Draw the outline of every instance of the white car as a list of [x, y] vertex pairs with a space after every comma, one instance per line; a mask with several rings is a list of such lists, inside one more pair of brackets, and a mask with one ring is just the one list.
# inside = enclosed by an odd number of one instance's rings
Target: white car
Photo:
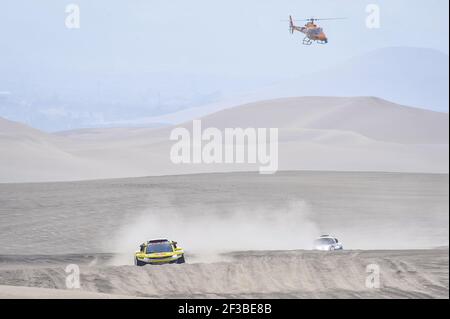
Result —
[[338, 239], [328, 235], [323, 235], [314, 241], [314, 248], [315, 250], [328, 251], [339, 250], [343, 250], [343, 246], [338, 240]]

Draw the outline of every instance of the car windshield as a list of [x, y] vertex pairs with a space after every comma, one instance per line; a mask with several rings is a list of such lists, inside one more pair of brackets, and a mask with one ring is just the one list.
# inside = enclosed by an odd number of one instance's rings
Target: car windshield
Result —
[[315, 245], [330, 245], [335, 243], [334, 239], [330, 238], [320, 238], [315, 241]]
[[169, 252], [173, 252], [173, 249], [171, 244], [169, 243], [158, 243], [156, 244], [149, 244], [147, 247], [146, 252], [147, 254], [156, 253]]

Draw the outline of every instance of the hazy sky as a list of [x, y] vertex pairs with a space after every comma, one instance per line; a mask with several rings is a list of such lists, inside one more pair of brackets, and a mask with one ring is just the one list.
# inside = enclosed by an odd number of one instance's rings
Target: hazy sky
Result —
[[[316, 0], [312, 1], [290, 0], [244, 0], [213, 1], [209, 0], [91, 0], [2, 0], [0, 15], [1, 58], [0, 70], [13, 70], [31, 75], [35, 72], [113, 72], [172, 71], [176, 72], [246, 76], [265, 76], [284, 77], [334, 64], [338, 61], [377, 48], [389, 46], [412, 46], [433, 48], [448, 53], [448, 0], [421, 1], [417, 0]], [[326, 46], [314, 45], [308, 48], [300, 44], [302, 35], [289, 35], [287, 23], [280, 22], [290, 14], [297, 18], [316, 17], [349, 17], [342, 21], [325, 21], [321, 23], [331, 42]], [[81, 11], [81, 29], [71, 31], [65, 27], [65, 6], [71, 3], [79, 4]], [[371, 3], [378, 4], [381, 10], [381, 28], [376, 30], [365, 28], [366, 5]]]
[[[253, 0], [66, 0], [0, 0], [0, 116], [46, 130], [58, 130], [99, 125], [120, 120], [131, 120], [173, 112], [196, 106], [209, 104], [271, 85], [305, 77], [315, 71], [325, 70], [353, 57], [381, 48], [410, 46], [435, 49], [448, 54], [449, 22], [448, 12], [449, 2], [445, 0]], [[298, 19], [345, 17], [349, 19], [319, 22], [330, 39], [327, 45], [302, 46], [303, 34], [289, 34], [287, 21], [289, 14]], [[69, 29], [66, 25], [66, 7], [71, 4], [79, 5], [80, 12], [80, 29]], [[368, 29], [366, 7], [371, 4], [379, 5], [381, 28]]]

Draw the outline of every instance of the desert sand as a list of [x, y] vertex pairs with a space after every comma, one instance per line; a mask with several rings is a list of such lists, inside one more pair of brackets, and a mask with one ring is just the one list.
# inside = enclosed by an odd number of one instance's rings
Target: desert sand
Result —
[[[279, 170], [377, 171], [400, 172], [448, 173], [448, 143], [449, 119], [447, 114], [398, 105], [378, 98], [362, 97], [347, 98], [341, 97], [301, 97], [256, 102], [227, 109], [202, 117], [202, 127], [233, 128], [240, 127], [267, 128], [274, 127], [279, 128]], [[47, 134], [10, 121], [0, 120], [0, 148], [2, 152], [0, 159], [0, 182], [41, 182], [187, 174], [244, 171], [257, 171], [259, 166], [253, 164], [175, 165], [169, 159], [170, 149], [175, 142], [168, 140], [173, 127], [140, 129], [99, 129]], [[192, 123], [188, 122], [181, 125], [190, 128]]]
[[[448, 298], [449, 181], [448, 176], [448, 114], [407, 107], [376, 98], [303, 97], [262, 101], [225, 109], [201, 118], [203, 128], [279, 127], [279, 171], [273, 175], [258, 175], [258, 165], [174, 165], [169, 160], [171, 127], [90, 129], [49, 134], [12, 121], [0, 120], [0, 298], [194, 298], [198, 297], [311, 298]], [[177, 240], [186, 252], [187, 264], [177, 265], [136, 267], [132, 265], [133, 253], [143, 241], [161, 237]], [[313, 239], [323, 234], [333, 234], [344, 244], [344, 252], [311, 252]], [[81, 289], [65, 290], [65, 267], [69, 264], [80, 265]], [[366, 288], [367, 266], [375, 263], [381, 270], [380, 288]], [[179, 125], [190, 128], [192, 123], [187, 122]]]
[[[265, 176], [254, 173], [224, 173], [52, 183], [0, 184], [0, 297], [7, 298], [131, 298], [138, 297], [161, 298], [231, 297], [262, 298], [448, 298], [448, 204], [448, 174], [436, 174], [329, 172], [280, 172], [274, 175]], [[132, 255], [142, 241], [156, 237], [166, 237], [178, 241], [186, 251], [187, 264], [137, 267], [132, 265]], [[333, 234], [343, 242], [345, 250], [341, 252], [316, 252], [310, 250], [313, 238], [325, 233]], [[81, 269], [81, 290], [65, 290], [65, 266], [76, 263]], [[366, 267], [371, 264], [379, 265], [381, 273], [380, 289], [371, 289], [364, 286], [367, 276]]]
[[[181, 265], [147, 266], [138, 268], [134, 266], [81, 265], [81, 289], [66, 289], [65, 282], [66, 274], [64, 270], [65, 264], [58, 264], [57, 258], [52, 265], [21, 268], [14, 267], [8, 268], [2, 255], [3, 264], [0, 268], [0, 281], [7, 285], [0, 285], [0, 298], [133, 298], [137, 297], [158, 298], [359, 298], [448, 298], [448, 249], [436, 249], [434, 250], [374, 251], [347, 251], [331, 253], [299, 251], [250, 251], [231, 254], [225, 257], [227, 261], [207, 263], [194, 263]], [[367, 266], [377, 264], [381, 271], [380, 288], [371, 288], [366, 286], [366, 280], [368, 275]], [[80, 265], [94, 256], [79, 256], [67, 256], [67, 260], [72, 262], [77, 257]], [[40, 256], [47, 259], [47, 263], [51, 262], [50, 258]]]

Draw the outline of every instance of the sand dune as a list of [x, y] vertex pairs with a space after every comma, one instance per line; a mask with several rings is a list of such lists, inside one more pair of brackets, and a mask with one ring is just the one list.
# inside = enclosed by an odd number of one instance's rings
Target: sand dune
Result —
[[46, 288], [28, 287], [12, 286], [0, 285], [0, 299], [118, 299], [135, 298], [131, 296], [123, 296], [116, 294], [115, 295], [91, 292], [79, 289], [71, 290], [54, 289]]
[[[17, 267], [13, 270], [4, 265], [0, 269], [0, 298], [121, 298], [125, 296], [159, 298], [403, 298], [448, 298], [448, 250], [443, 250], [405, 251], [348, 251], [332, 253], [297, 251], [276, 251], [244, 252], [229, 254], [226, 262], [184, 264], [183, 265], [149, 266], [139, 268], [132, 266], [81, 266], [80, 289], [66, 290], [64, 264], [54, 264], [45, 268]], [[369, 265], [377, 265], [381, 272], [379, 288], [366, 287]]]
[[53, 180], [92, 179], [97, 177], [102, 174], [106, 177], [113, 169], [106, 163], [80, 157], [60, 146], [71, 144], [66, 139], [34, 129], [16, 122], [0, 119], [0, 147], [1, 151], [0, 164], [0, 182], [40, 181]]
[[221, 111], [203, 118], [204, 125], [214, 127], [277, 127], [281, 129], [310, 129], [341, 132], [351, 132], [378, 141], [409, 144], [448, 144], [448, 114], [407, 107], [392, 103], [376, 98], [359, 97], [355, 98], [304, 97], [302, 98], [289, 98], [252, 103]]
[[[397, 105], [377, 98], [335, 98], [305, 97], [265, 101], [248, 104], [224, 110], [202, 118], [203, 128], [212, 127], [222, 128], [279, 127], [279, 170], [334, 170], [448, 173], [448, 141], [449, 123], [448, 114], [429, 111]], [[169, 156], [173, 142], [168, 140], [172, 127], [161, 128], [121, 129], [104, 129], [47, 134], [3, 119], [0, 123], [0, 147], [3, 151], [0, 160], [0, 182], [25, 182], [74, 180], [213, 172], [256, 171], [260, 166], [247, 164], [231, 165], [176, 165], [171, 163]], [[191, 127], [191, 123], [184, 123], [185, 127]]]
[[[448, 245], [448, 175], [426, 174], [319, 172], [280, 172], [274, 175], [250, 173], [205, 174], [55, 183], [0, 184], [0, 298], [109, 298], [113, 297], [188, 298], [204, 297], [283, 298], [448, 298], [448, 247], [434, 248]], [[186, 251], [187, 265], [132, 267], [132, 255], [140, 242], [156, 237], [168, 237], [178, 241]], [[309, 251], [313, 238], [324, 233], [331, 233], [339, 238], [346, 250], [332, 253]], [[65, 284], [67, 264], [78, 264], [81, 271], [81, 290], [67, 292]], [[365, 285], [368, 264], [378, 264], [381, 272], [381, 289], [368, 289]]]
[[401, 104], [419, 107], [425, 109], [448, 113], [449, 99], [448, 87], [449, 83], [449, 58], [447, 54], [432, 49], [407, 47], [388, 47], [369, 52], [352, 58], [333, 67], [307, 74], [303, 74], [297, 77], [277, 83], [207, 105], [190, 108], [172, 113], [133, 120], [123, 121], [122, 124], [142, 125], [162, 122], [166, 123], [179, 124], [193, 118], [203, 117], [212, 113], [238, 105], [265, 100], [304, 96], [328, 96], [332, 97], [361, 96], [375, 96]]
[[[136, 249], [137, 243], [152, 237], [169, 237], [179, 241], [191, 254], [214, 250], [276, 250], [309, 249], [313, 238], [323, 233], [333, 233], [341, 239], [347, 249], [402, 249], [431, 248], [448, 244], [448, 175], [430, 174], [315, 172], [296, 172], [288, 171], [269, 176], [256, 173], [236, 173], [187, 175], [56, 183], [0, 184], [0, 254], [13, 254], [25, 250], [34, 254], [105, 253], [115, 252], [128, 255]], [[125, 264], [132, 262], [127, 256]]]

